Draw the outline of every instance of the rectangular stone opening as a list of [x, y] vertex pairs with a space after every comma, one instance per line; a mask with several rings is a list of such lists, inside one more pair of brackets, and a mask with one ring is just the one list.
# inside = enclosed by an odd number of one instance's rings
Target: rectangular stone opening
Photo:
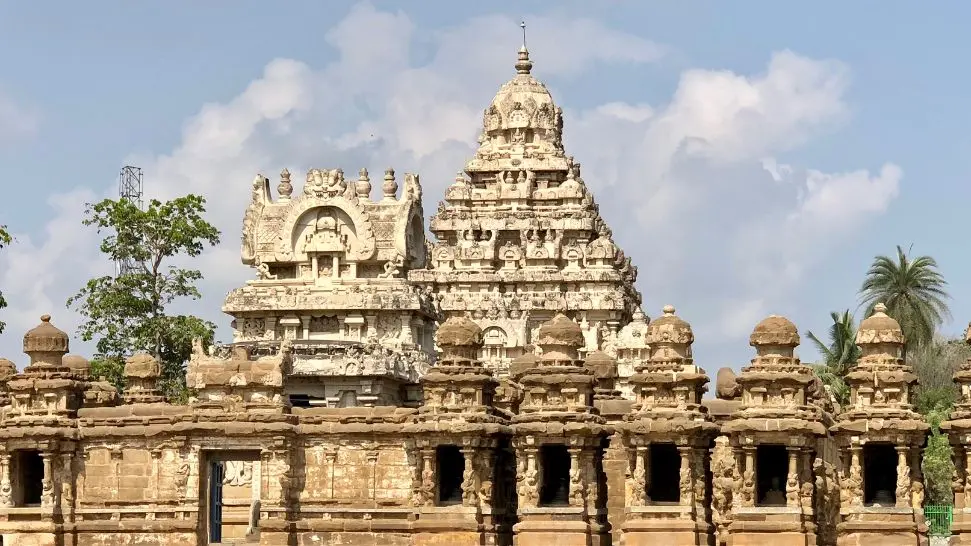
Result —
[[12, 500], [15, 506], [20, 507], [40, 506], [42, 496], [44, 472], [43, 458], [38, 450], [17, 450], [11, 459], [12, 493]]
[[462, 485], [465, 462], [465, 458], [458, 446], [450, 445], [437, 446], [436, 453], [436, 474], [438, 481], [438, 495], [437, 504], [443, 506], [461, 504], [462, 500]]
[[864, 493], [864, 505], [894, 506], [896, 502], [897, 456], [894, 445], [887, 443], [869, 443], [863, 446], [863, 471]]
[[569, 478], [571, 467], [571, 458], [566, 445], [543, 445], [540, 449], [540, 463], [542, 478], [540, 486], [539, 505], [543, 507], [569, 506]]
[[680, 488], [679, 483], [681, 458], [676, 446], [672, 443], [652, 443], [649, 448], [648, 461], [649, 474], [647, 496], [652, 503], [680, 503]]
[[767, 444], [757, 446], [756, 455], [756, 492], [757, 506], [786, 506], [785, 486], [788, 470], [788, 455], [785, 445], [777, 445]]

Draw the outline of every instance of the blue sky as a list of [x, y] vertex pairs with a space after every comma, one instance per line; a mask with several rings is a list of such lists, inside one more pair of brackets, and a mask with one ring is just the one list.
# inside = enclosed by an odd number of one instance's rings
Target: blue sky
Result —
[[[0, 218], [17, 236], [16, 244], [0, 253], [0, 285], [11, 306], [0, 313], [9, 326], [0, 337], [0, 353], [22, 365], [21, 336], [45, 311], [70, 332], [78, 318], [62, 304], [88, 277], [111, 270], [97, 254], [97, 236], [79, 225], [82, 203], [113, 194], [119, 167], [130, 161], [145, 168], [148, 194], [165, 198], [191, 191], [205, 195], [225, 243], [202, 258], [204, 300], [183, 307], [227, 327], [229, 320], [218, 311], [224, 292], [253, 274], [238, 262], [238, 236], [249, 183], [258, 171], [275, 180], [283, 166], [297, 173], [313, 166], [421, 172], [427, 211], [433, 211], [444, 189], [472, 152], [482, 109], [513, 69], [521, 18], [527, 19], [535, 75], [547, 82], [565, 114], [565, 137], [619, 242], [639, 267], [646, 312], [653, 317], [669, 302], [696, 328], [695, 359], [711, 373], [722, 365], [740, 366], [752, 356], [746, 334], [767, 313], [785, 314], [805, 330], [826, 331], [829, 311], [855, 306], [856, 290], [873, 255], [892, 253], [897, 243], [936, 258], [951, 285], [953, 321], [945, 330], [957, 335], [971, 317], [971, 287], [963, 221], [969, 197], [969, 78], [963, 69], [971, 43], [964, 28], [971, 6], [954, 2], [937, 10], [903, 2], [730, 3], [724, 2], [649, 3], [619, 0], [599, 2], [165, 2], [0, 2], [0, 159], [5, 178]], [[805, 344], [799, 353], [808, 361], [817, 355]], [[75, 351], [89, 354], [91, 348], [75, 342]]]

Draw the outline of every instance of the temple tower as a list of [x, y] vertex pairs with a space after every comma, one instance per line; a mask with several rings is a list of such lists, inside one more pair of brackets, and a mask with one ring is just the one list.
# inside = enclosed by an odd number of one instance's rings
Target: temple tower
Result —
[[629, 380], [637, 397], [632, 409], [621, 426], [628, 464], [625, 498], [626, 512], [623, 527], [623, 543], [629, 546], [659, 544], [703, 545], [712, 533], [708, 518], [710, 495], [706, 487], [707, 456], [710, 443], [719, 428], [709, 418], [701, 400], [709, 380], [704, 370], [693, 363], [691, 351], [693, 335], [690, 325], [675, 314], [674, 306], [664, 306], [662, 316], [650, 323], [646, 333], [651, 355]]
[[434, 357], [433, 333], [438, 315], [431, 296], [408, 284], [405, 272], [425, 265], [425, 240], [419, 175], [406, 174], [401, 192], [393, 169], [386, 170], [381, 188], [383, 196], [378, 202], [371, 199], [372, 185], [367, 170], [362, 168], [356, 181], [346, 180], [342, 169], [310, 169], [302, 190], [295, 194], [290, 172], [283, 170], [275, 201], [271, 196], [269, 180], [260, 175], [253, 180], [251, 200], [243, 220], [242, 261], [255, 269], [256, 278], [229, 293], [222, 310], [233, 316], [233, 344], [247, 347], [252, 355], [274, 355], [283, 340], [290, 342], [294, 362], [283, 387], [292, 404], [299, 407], [346, 407], [388, 405], [418, 405], [421, 397], [416, 383]]
[[912, 545], [926, 535], [922, 506], [924, 494], [921, 467], [921, 450], [930, 427], [913, 408], [911, 399], [918, 378], [902, 358], [904, 335], [898, 322], [886, 314], [886, 306], [881, 303], [875, 306], [874, 313], [860, 324], [856, 340], [862, 351], [862, 356], [846, 378], [851, 388], [851, 399], [831, 429], [837, 441], [840, 455], [840, 509], [838, 531], [840, 544], [876, 543], [890, 545]]
[[415, 525], [418, 543], [446, 543], [455, 545], [508, 544], [511, 539], [511, 525], [515, 514], [514, 459], [509, 443], [510, 429], [507, 416], [493, 407], [498, 382], [491, 372], [478, 362], [478, 352], [482, 344], [482, 329], [468, 318], [454, 317], [447, 320], [437, 331], [437, 344], [443, 351], [436, 364], [422, 379], [424, 404], [419, 408], [415, 423], [405, 430], [415, 439], [411, 457], [415, 471], [413, 501], [418, 511], [418, 519]]
[[577, 321], [582, 332], [581, 355], [598, 349], [614, 356], [613, 345], [618, 332], [638, 309], [642, 298], [635, 288], [636, 268], [613, 241], [612, 235], [581, 176], [580, 165], [564, 151], [562, 110], [556, 106], [546, 86], [531, 74], [533, 64], [525, 47], [519, 51], [515, 77], [503, 84], [485, 112], [477, 151], [447, 191], [429, 225], [438, 240], [430, 246], [428, 267], [409, 271], [409, 279], [436, 292], [444, 317], [469, 316], [484, 330], [484, 345], [479, 358], [504, 377], [512, 360], [527, 352], [527, 347], [536, 344], [539, 325], [561, 312]]
[[609, 431], [594, 405], [595, 372], [583, 365], [577, 352], [584, 342], [580, 326], [562, 314], [558, 314], [539, 328], [537, 343], [542, 352], [534, 366], [524, 371], [520, 379], [524, 395], [517, 414], [512, 418], [517, 467], [516, 472], [519, 522], [514, 527], [516, 546], [557, 544], [564, 546], [599, 544], [608, 539], [605, 509], [606, 484], [602, 466], [604, 443]]
[[[825, 456], [827, 428], [832, 419], [815, 402], [815, 376], [811, 368], [800, 363], [794, 352], [800, 341], [797, 327], [785, 317], [773, 315], [758, 323], [750, 337], [750, 345], [756, 349], [757, 355], [736, 379], [742, 394], [741, 405], [722, 428], [732, 446], [738, 484], [733, 484], [730, 491], [721, 490], [728, 483], [718, 482], [715, 493], [716, 507], [727, 526], [719, 528], [720, 536], [729, 535], [728, 544], [764, 543], [802, 545], [816, 543], [815, 508], [813, 463], [816, 458]], [[731, 503], [721, 502], [730, 495]]]

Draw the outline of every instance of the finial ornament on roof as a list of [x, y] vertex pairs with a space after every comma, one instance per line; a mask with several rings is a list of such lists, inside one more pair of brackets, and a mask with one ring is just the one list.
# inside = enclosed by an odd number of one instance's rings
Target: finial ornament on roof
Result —
[[518, 74], [530, 74], [532, 63], [529, 58], [529, 54], [526, 45], [526, 26], [525, 21], [522, 21], [520, 25], [523, 32], [523, 44], [518, 53], [518, 58], [515, 67]]

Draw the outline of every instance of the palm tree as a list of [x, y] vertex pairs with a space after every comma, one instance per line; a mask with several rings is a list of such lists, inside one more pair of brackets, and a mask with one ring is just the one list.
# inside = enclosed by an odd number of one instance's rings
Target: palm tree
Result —
[[831, 312], [831, 318], [833, 322], [828, 331], [829, 344], [823, 342], [811, 331], [807, 331], [807, 336], [813, 343], [823, 357], [823, 362], [814, 366], [814, 370], [825, 385], [829, 386], [834, 396], [841, 404], [845, 404], [849, 395], [849, 389], [843, 378], [860, 356], [861, 352], [855, 341], [856, 331], [854, 317], [847, 309], [841, 313]]
[[951, 315], [946, 301], [949, 297], [945, 289], [947, 283], [937, 268], [937, 262], [930, 256], [918, 256], [912, 260], [898, 244], [896, 259], [886, 256], [876, 256], [868, 271], [859, 292], [862, 306], [866, 306], [866, 316], [872, 314], [874, 306], [882, 301], [887, 307], [887, 313], [901, 324], [906, 340], [905, 351], [910, 348], [933, 342], [937, 328]]

